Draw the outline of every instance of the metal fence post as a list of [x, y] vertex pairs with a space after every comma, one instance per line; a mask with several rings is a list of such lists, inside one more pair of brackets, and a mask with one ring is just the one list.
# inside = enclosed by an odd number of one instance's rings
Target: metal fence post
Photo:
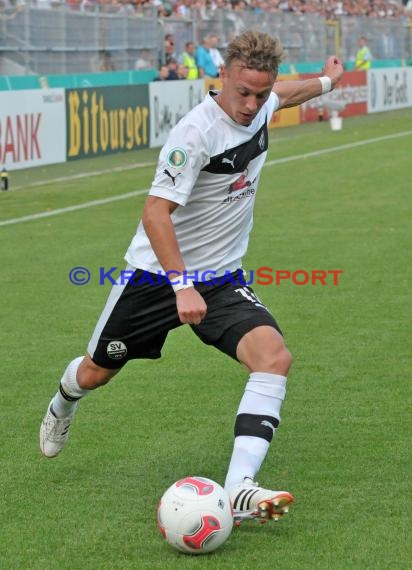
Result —
[[340, 41], [341, 43], [340, 25], [340, 21], [338, 20], [327, 20], [326, 22], [326, 26], [333, 29], [334, 35], [334, 52], [340, 59], [341, 48]]

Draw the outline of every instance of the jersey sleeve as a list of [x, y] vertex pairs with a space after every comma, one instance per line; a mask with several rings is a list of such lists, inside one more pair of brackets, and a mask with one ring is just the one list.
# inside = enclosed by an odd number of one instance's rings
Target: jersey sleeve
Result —
[[180, 121], [171, 131], [165, 144], [161, 149], [155, 176], [149, 195], [160, 197], [184, 206], [190, 196], [200, 171], [209, 161], [209, 155], [205, 138], [198, 127], [192, 124], [188, 124], [184, 121]]

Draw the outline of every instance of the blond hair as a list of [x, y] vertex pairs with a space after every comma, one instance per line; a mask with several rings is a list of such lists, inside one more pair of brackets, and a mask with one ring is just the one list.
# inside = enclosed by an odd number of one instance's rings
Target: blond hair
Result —
[[276, 76], [278, 72], [279, 65], [283, 58], [283, 49], [279, 39], [272, 38], [269, 34], [253, 30], [247, 30], [233, 39], [228, 46], [225, 53], [225, 64], [227, 68], [235, 61], [247, 68], [250, 69], [272, 73]]

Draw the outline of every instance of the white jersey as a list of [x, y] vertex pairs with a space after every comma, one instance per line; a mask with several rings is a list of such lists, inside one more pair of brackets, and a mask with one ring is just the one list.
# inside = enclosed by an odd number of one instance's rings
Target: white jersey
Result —
[[[243, 126], [233, 121], [221, 108], [210, 93], [172, 129], [160, 153], [155, 177], [149, 194], [175, 202], [179, 205], [171, 216], [179, 246], [188, 275], [213, 271], [212, 276], [220, 276], [242, 267], [242, 258], [246, 252], [253, 223], [253, 208], [261, 170], [267, 154], [268, 142], [268, 124], [279, 105], [279, 99], [273, 91], [267, 101], [249, 126]], [[141, 221], [125, 256], [126, 261], [132, 266], [155, 273], [164, 273], [151, 246]]]

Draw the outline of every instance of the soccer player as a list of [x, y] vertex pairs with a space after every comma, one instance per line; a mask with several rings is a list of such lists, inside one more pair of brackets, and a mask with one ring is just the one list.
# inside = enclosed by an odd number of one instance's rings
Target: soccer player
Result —
[[287, 376], [292, 360], [276, 320], [244, 281], [241, 268], [252, 225], [253, 209], [260, 175], [268, 149], [268, 125], [274, 112], [282, 108], [298, 105], [333, 89], [343, 73], [343, 66], [334, 55], [327, 59], [322, 77], [303, 80], [275, 82], [282, 53], [280, 42], [264, 33], [250, 30], [238, 36], [229, 44], [221, 73], [222, 89], [218, 92], [211, 92], [174, 127], [160, 153], [156, 174], [145, 205], [141, 222], [125, 256], [131, 277], [128, 283], [114, 285], [89, 343], [86, 356], [76, 358], [70, 362], [61, 379], [58, 391], [50, 402], [40, 430], [40, 448], [45, 457], [55, 457], [65, 445], [72, 420], [81, 398], [106, 383], [131, 359], [159, 357], [169, 330], [187, 323], [204, 343], [212, 345], [245, 366], [250, 373], [236, 415], [234, 445], [225, 483], [237, 521], [249, 518], [279, 518], [287, 511], [294, 498], [289, 492], [262, 488], [254, 482], [280, 421], [280, 408], [285, 397]]

